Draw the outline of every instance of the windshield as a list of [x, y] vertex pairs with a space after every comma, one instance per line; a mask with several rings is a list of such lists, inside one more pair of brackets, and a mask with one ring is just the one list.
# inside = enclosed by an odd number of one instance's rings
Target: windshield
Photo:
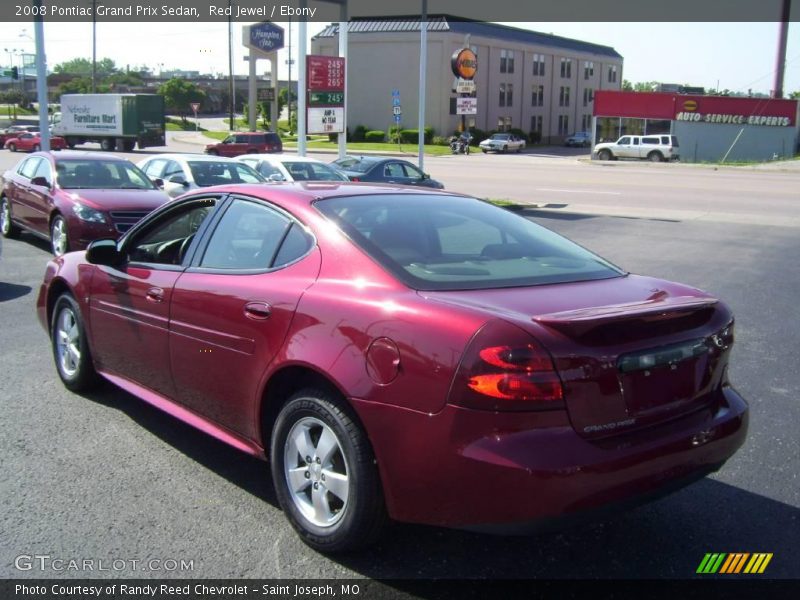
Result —
[[348, 178], [329, 166], [323, 163], [294, 161], [286, 161], [283, 165], [295, 181], [347, 181]]
[[89, 159], [63, 159], [56, 162], [57, 184], [63, 189], [143, 189], [148, 190], [157, 189], [138, 167], [127, 161], [117, 161]]
[[422, 290], [480, 289], [523, 286], [611, 278], [625, 274], [620, 269], [570, 241], [522, 217], [477, 199], [453, 196], [411, 195], [393, 194], [334, 198], [320, 201], [314, 205], [368, 254], [412, 288]]
[[214, 161], [188, 161], [193, 180], [200, 187], [238, 183], [261, 183], [267, 180], [248, 165], [238, 162]]
[[352, 164], [347, 165], [345, 168], [350, 171], [365, 173], [371, 169], [376, 164], [375, 161], [363, 159], [361, 159], [356, 162]]

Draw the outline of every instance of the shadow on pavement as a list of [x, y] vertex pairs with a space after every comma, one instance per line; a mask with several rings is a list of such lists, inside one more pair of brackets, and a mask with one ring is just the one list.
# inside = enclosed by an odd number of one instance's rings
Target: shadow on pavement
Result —
[[[496, 536], [417, 525], [392, 524], [378, 544], [365, 552], [333, 556], [331, 559], [365, 577], [382, 580], [399, 591], [409, 591], [420, 597], [429, 597], [410, 581], [405, 588], [402, 579], [559, 579], [563, 578], [676, 579], [693, 578], [706, 552], [769, 552], [775, 554], [768, 568], [768, 578], [798, 578], [795, 554], [800, 532], [800, 508], [708, 478], [704, 479], [659, 501], [621, 513], [612, 518], [559, 532], [525, 536]], [[267, 465], [182, 423], [108, 383], [87, 398], [119, 410], [165, 442], [243, 490], [277, 507]], [[505, 490], [513, 498], [516, 492]]]
[[0, 282], [0, 302], [3, 302], [16, 299], [24, 296], [30, 293], [33, 289], [29, 286], [9, 283], [4, 282]]

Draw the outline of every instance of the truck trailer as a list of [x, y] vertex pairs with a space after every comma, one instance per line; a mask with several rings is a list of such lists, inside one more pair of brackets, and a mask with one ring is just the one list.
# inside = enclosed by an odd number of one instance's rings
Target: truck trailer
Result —
[[76, 145], [91, 142], [100, 143], [103, 150], [110, 151], [116, 150], [130, 152], [137, 146], [140, 150], [152, 146], [166, 146], [164, 97], [157, 94], [131, 94], [69, 94], [61, 96], [61, 112], [54, 115], [52, 133], [65, 139], [68, 147], [72, 148]]

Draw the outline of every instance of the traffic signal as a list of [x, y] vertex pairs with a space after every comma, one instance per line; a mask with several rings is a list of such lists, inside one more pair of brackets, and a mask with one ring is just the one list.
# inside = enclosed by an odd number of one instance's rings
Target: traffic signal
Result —
[[18, 80], [19, 78], [19, 70], [17, 66], [13, 66], [11, 69], [11, 76], [13, 80]]

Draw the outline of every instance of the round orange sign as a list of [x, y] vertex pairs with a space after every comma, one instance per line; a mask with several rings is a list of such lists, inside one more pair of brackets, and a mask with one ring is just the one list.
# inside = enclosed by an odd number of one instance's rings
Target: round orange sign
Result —
[[697, 102], [693, 100], [686, 100], [683, 104], [684, 111], [691, 112], [696, 111], [697, 109]]
[[472, 80], [477, 70], [477, 56], [470, 48], [463, 48], [453, 53], [451, 60], [451, 67], [455, 76], [465, 80]]

